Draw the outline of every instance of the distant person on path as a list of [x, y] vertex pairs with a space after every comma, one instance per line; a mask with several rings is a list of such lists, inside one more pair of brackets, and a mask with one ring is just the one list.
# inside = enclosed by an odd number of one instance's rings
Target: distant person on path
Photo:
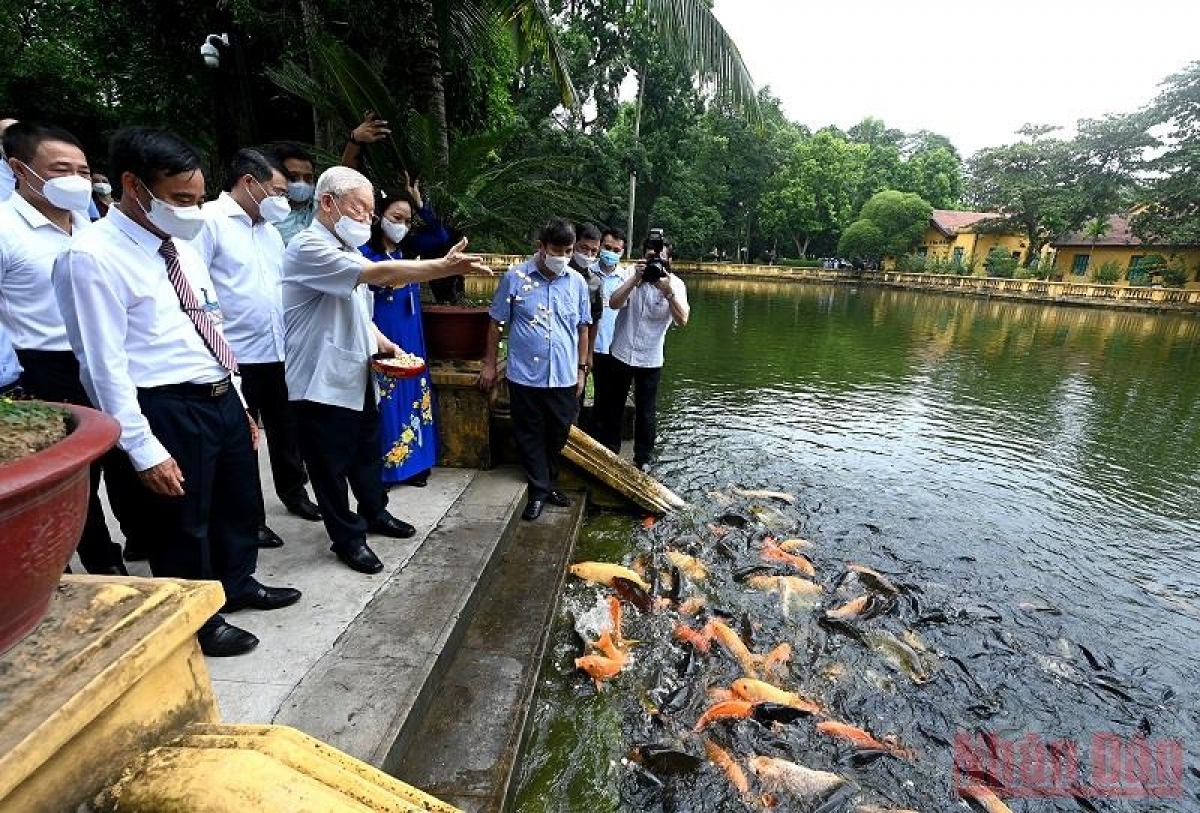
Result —
[[[681, 327], [687, 324], [690, 312], [684, 283], [669, 271], [669, 244], [660, 251], [650, 250], [636, 266], [633, 274], [615, 290], [610, 298], [610, 306], [618, 311], [610, 350], [614, 367], [612, 396], [606, 403], [605, 421], [615, 420], [619, 403], [622, 410], [632, 382], [635, 406], [634, 464], [644, 471], [648, 470], [656, 439], [657, 393], [664, 361], [663, 351], [666, 332], [673, 324]], [[663, 275], [651, 280], [646, 260], [657, 257], [668, 262]]]
[[479, 379], [479, 387], [487, 392], [496, 384], [498, 346], [503, 325], [508, 327], [507, 379], [509, 387], [513, 434], [529, 486], [528, 501], [521, 518], [532, 522], [540, 516], [546, 503], [562, 507], [571, 505], [570, 498], [556, 490], [559, 459], [577, 412], [587, 373], [588, 333], [591, 314], [586, 281], [568, 268], [576, 238], [572, 223], [555, 217], [541, 230], [534, 257], [507, 270], [492, 301], [487, 352]]
[[[207, 267], [187, 242], [197, 235], [205, 222], [199, 205], [206, 193], [200, 156], [191, 146], [167, 130], [131, 126], [118, 131], [112, 140], [110, 169], [123, 188], [121, 199], [107, 216], [80, 233], [54, 263], [53, 282], [72, 348], [79, 359], [84, 383], [95, 404], [121, 423], [120, 446], [128, 453], [144, 488], [138, 506], [156, 532], [148, 553], [151, 570], [156, 577], [221, 580], [225, 593], [224, 613], [248, 608], [269, 610], [285, 607], [301, 598], [298, 589], [265, 587], [254, 578], [258, 555], [256, 521], [261, 497], [256, 453], [257, 430], [230, 378], [238, 372], [236, 357], [219, 330], [223, 317]], [[259, 642], [255, 636], [215, 615], [203, 624], [197, 634], [202, 651], [209, 656], [236, 656], [252, 650]]]
[[[23, 369], [20, 385], [27, 396], [47, 401], [93, 406], [81, 382], [79, 364], [72, 349], [51, 281], [54, 259], [70, 245], [73, 236], [90, 229], [91, 223], [86, 214], [92, 187], [88, 161], [78, 140], [64, 129], [17, 122], [5, 130], [3, 141], [20, 186], [10, 200], [0, 207], [0, 320]], [[92, 574], [127, 575], [120, 548], [110, 535], [98, 493], [102, 472], [107, 481], [110, 501], [134, 552], [146, 543], [137, 530], [139, 514], [135, 494], [140, 489], [126, 455], [118, 449], [107, 453], [92, 466], [88, 509], [78, 551], [83, 567]]]
[[[380, 390], [381, 452], [383, 460], [383, 482], [390, 484], [402, 483], [423, 488], [437, 459], [437, 429], [435, 423], [430, 375], [427, 371], [413, 378], [396, 378], [376, 373], [376, 382]], [[426, 352], [421, 313], [421, 293], [419, 281], [398, 287], [374, 287], [374, 322], [383, 335], [406, 352], [426, 359]], [[370, 241], [359, 249], [363, 255], [373, 262], [403, 259], [406, 255], [402, 249], [411, 236], [411, 223], [414, 203], [420, 209], [421, 194], [405, 174], [407, 197], [390, 197], [381, 192], [376, 199], [376, 210], [381, 213], [378, 222], [373, 222]], [[438, 222], [437, 229], [444, 236], [445, 231]], [[434, 238], [440, 247], [443, 240]]]
[[91, 172], [92, 188], [92, 204], [96, 212], [95, 220], [105, 216], [113, 201], [111, 184], [106, 176], [98, 172]]
[[[239, 362], [243, 393], [250, 416], [264, 425], [275, 491], [287, 511], [308, 521], [320, 521], [320, 512], [306, 492], [307, 477], [299, 450], [298, 425], [288, 396], [284, 370], [285, 337], [281, 285], [284, 244], [273, 223], [286, 218], [290, 211], [286, 195], [287, 182], [282, 168], [256, 149], [241, 149], [233, 157], [223, 193], [203, 207], [205, 225], [191, 244], [208, 266], [225, 318], [225, 335]], [[281, 547], [284, 541], [266, 525], [265, 508], [259, 518], [259, 547]]]
[[[633, 271], [620, 264], [626, 242], [624, 232], [619, 229], [609, 227], [602, 232], [597, 264], [593, 272], [599, 284], [592, 293], [591, 306], [592, 324], [589, 329], [589, 362], [593, 385], [593, 401], [591, 434], [600, 443], [616, 453], [620, 448], [625, 394], [618, 394], [613, 362], [610, 352], [613, 333], [618, 312], [609, 306], [611, 296]], [[606, 409], [604, 405], [618, 398], [622, 399], [619, 407], [614, 404]]]
[[[287, 387], [299, 419], [301, 449], [334, 554], [351, 569], [368, 574], [379, 573], [384, 566], [365, 541], [369, 532], [403, 539], [415, 535], [415, 528], [387, 512], [380, 451], [380, 426], [376, 392], [369, 365], [373, 353], [395, 354], [397, 347], [371, 322], [371, 286], [394, 287], [474, 270], [487, 271], [474, 255], [463, 254], [465, 239], [443, 258], [423, 261], [389, 259], [374, 263], [358, 251], [370, 239], [375, 207], [373, 184], [357, 171], [341, 166], [325, 170], [316, 184], [314, 223], [294, 238], [284, 253], [283, 278]], [[351, 510], [346, 487], [352, 491], [358, 503], [356, 512]]]

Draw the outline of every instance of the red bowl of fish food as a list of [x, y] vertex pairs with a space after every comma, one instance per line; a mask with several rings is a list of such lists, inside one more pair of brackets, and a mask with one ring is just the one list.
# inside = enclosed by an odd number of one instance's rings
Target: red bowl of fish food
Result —
[[380, 353], [374, 354], [371, 359], [371, 366], [373, 370], [383, 375], [394, 378], [413, 378], [425, 372], [427, 368], [425, 360], [418, 356], [401, 351], [395, 355]]

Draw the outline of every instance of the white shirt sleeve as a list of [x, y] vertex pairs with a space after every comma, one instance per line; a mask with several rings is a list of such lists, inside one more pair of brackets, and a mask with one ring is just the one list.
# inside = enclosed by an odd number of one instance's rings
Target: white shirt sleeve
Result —
[[189, 245], [195, 250], [211, 273], [212, 263], [217, 251], [218, 245], [217, 227], [213, 219], [209, 218], [202, 229], [196, 237], [189, 241]]
[[100, 273], [90, 255], [67, 250], [56, 259], [52, 276], [57, 300], [66, 325], [69, 341], [81, 367], [81, 379], [94, 405], [120, 422], [121, 431], [119, 445], [129, 455], [136, 471], [144, 471], [167, 460], [171, 455], [153, 434], [146, 418], [141, 411], [126, 352], [127, 318], [126, 308], [109, 281]]

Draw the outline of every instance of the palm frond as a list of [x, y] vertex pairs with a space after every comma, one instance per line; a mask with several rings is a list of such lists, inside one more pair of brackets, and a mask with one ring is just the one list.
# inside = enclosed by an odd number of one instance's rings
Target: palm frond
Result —
[[499, 0], [500, 11], [510, 23], [513, 28], [519, 53], [524, 57], [536, 51], [541, 53], [549, 67], [563, 106], [573, 110], [578, 108], [578, 95], [570, 75], [567, 56], [557, 35], [556, 24], [544, 0]]
[[749, 120], [756, 124], [762, 122], [754, 83], [737, 46], [704, 0], [635, 0], [640, 9], [655, 26], [656, 31], [671, 45], [691, 71], [704, 83], [710, 85], [719, 96], [726, 98]]

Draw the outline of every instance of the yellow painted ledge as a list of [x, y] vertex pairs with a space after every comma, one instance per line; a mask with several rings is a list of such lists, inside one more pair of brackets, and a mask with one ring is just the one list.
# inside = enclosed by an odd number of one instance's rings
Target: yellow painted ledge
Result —
[[253, 810], [317, 813], [321, 811], [362, 811], [458, 813], [453, 807], [290, 727], [272, 726], [194, 725], [180, 738], [137, 759], [115, 784], [99, 794], [92, 806], [101, 813], [219, 813]]

